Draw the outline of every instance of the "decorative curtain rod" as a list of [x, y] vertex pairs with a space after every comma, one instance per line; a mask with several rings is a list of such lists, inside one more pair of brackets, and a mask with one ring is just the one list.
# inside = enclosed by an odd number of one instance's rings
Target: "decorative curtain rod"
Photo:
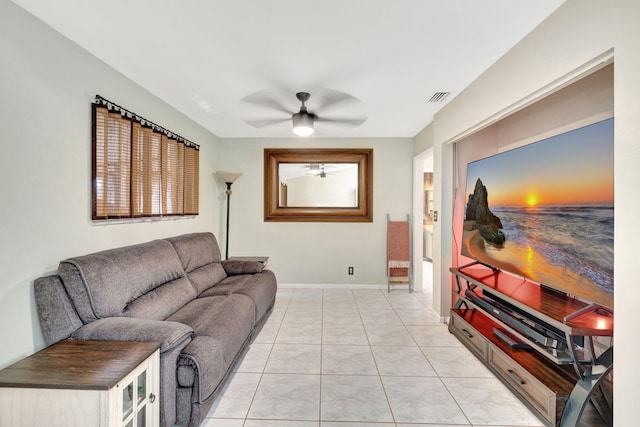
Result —
[[194, 143], [167, 129], [126, 109], [115, 103], [99, 95], [96, 95], [94, 103], [98, 105], [102, 105], [123, 115], [131, 119], [134, 119], [143, 125], [151, 127], [154, 131], [158, 131], [168, 137], [175, 139], [189, 147], [199, 150], [199, 145]]

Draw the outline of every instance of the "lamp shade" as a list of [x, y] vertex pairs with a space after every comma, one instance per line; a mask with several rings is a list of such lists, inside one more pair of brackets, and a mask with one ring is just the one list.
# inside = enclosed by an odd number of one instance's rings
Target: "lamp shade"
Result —
[[233, 184], [241, 175], [242, 177], [242, 173], [236, 172], [220, 171], [216, 171], [215, 174], [218, 178], [220, 178], [223, 182]]
[[314, 116], [305, 112], [306, 111], [302, 111], [297, 113], [292, 116], [293, 126], [293, 131], [296, 135], [301, 136], [308, 136], [314, 133], [314, 127], [313, 129], [314, 122]]

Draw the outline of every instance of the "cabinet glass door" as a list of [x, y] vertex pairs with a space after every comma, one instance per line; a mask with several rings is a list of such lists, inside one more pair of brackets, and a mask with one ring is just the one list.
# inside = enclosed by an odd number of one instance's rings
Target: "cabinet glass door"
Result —
[[134, 384], [129, 382], [124, 388], [122, 392], [123, 394], [123, 403], [122, 407], [123, 421], [130, 417], [133, 411], [133, 394]]
[[137, 420], [136, 427], [146, 427], [146, 408], [147, 384], [146, 380], [147, 376], [147, 372], [145, 369], [137, 378], [137, 401], [136, 416]]
[[147, 371], [146, 369], [123, 388], [122, 403], [122, 422], [125, 427], [146, 427], [146, 414], [148, 403], [147, 397], [148, 391]]

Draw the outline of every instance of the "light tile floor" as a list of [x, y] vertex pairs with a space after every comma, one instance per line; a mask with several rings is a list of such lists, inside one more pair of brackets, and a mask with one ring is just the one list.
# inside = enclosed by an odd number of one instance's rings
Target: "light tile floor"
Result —
[[465, 348], [449, 332], [432, 309], [430, 291], [410, 294], [403, 290], [370, 290], [302, 289], [279, 289], [273, 313], [250, 347], [207, 416], [202, 427], [360, 427], [543, 426], [541, 422], [519, 401]]

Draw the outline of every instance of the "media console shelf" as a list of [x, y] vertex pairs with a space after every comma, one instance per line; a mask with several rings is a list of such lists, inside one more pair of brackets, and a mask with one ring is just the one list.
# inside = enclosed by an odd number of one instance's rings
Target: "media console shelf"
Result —
[[594, 346], [594, 336], [613, 336], [613, 313], [609, 309], [588, 303], [571, 296], [538, 284], [480, 264], [471, 264], [458, 268], [450, 268], [456, 280], [449, 330], [455, 335], [549, 426], [571, 427], [576, 426], [601, 426], [612, 425], [612, 404], [610, 374], [612, 370], [613, 350], [612, 346], [597, 356]]

